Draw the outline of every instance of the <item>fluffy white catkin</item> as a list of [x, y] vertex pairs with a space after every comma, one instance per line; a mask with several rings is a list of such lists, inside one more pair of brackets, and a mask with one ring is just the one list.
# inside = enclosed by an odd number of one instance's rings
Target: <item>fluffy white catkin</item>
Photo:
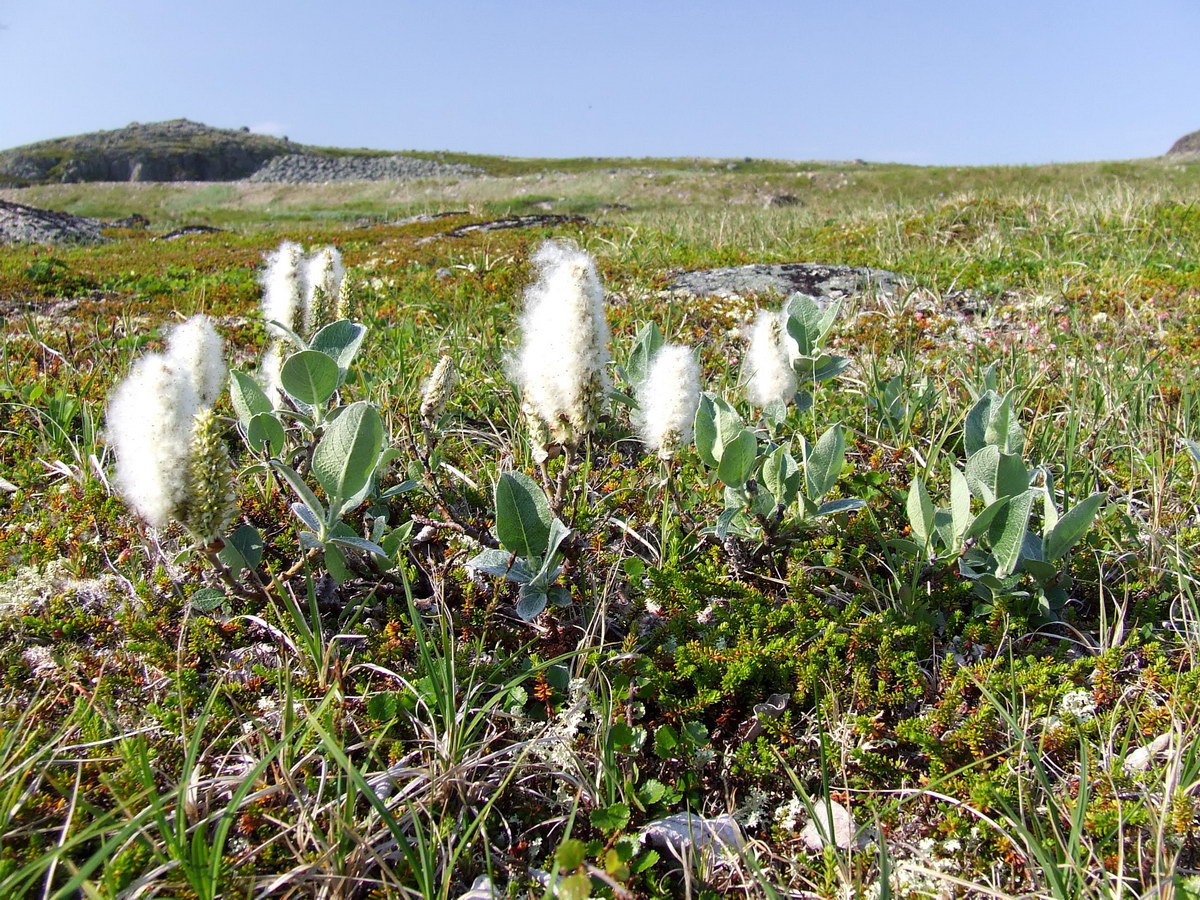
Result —
[[305, 335], [309, 337], [316, 331], [330, 322], [338, 301], [345, 272], [340, 253], [335, 247], [328, 246], [314, 252], [304, 263], [303, 278], [303, 326]]
[[602, 410], [609, 384], [605, 369], [609, 361], [609, 330], [605, 314], [603, 290], [590, 254], [563, 243], [545, 242], [533, 258], [539, 277], [524, 293], [524, 311], [520, 320], [522, 339], [510, 374], [521, 390], [527, 412], [543, 420], [556, 443], [573, 444], [593, 427]]
[[[260, 278], [263, 289], [261, 307], [265, 322], [276, 321], [293, 331], [299, 327], [298, 314], [301, 310], [303, 284], [300, 268], [303, 260], [303, 250], [298, 244], [284, 240], [275, 252], [266, 255], [266, 265]], [[268, 333], [279, 338], [286, 338], [285, 334], [277, 328], [267, 325]]]
[[210, 319], [204, 315], [196, 315], [174, 328], [168, 337], [166, 355], [170, 364], [190, 378], [202, 406], [212, 406], [224, 389], [227, 376], [227, 371], [223, 355], [223, 342]]
[[797, 378], [791, 363], [791, 353], [783, 312], [759, 310], [751, 330], [750, 343], [745, 362], [745, 388], [747, 397], [754, 406], [764, 408], [776, 400], [786, 404], [791, 402], [797, 390]]
[[667, 344], [661, 347], [652, 360], [645, 380], [637, 387], [636, 396], [639, 406], [634, 419], [640, 438], [650, 451], [656, 452], [661, 459], [670, 459], [679, 448], [692, 441], [694, 422], [700, 398], [700, 370], [695, 356], [690, 348], [680, 345]]
[[164, 354], [150, 354], [135, 362], [128, 377], [116, 388], [109, 402], [107, 414], [107, 439], [116, 456], [115, 483], [122, 496], [141, 517], [154, 527], [164, 527], [174, 517], [187, 498], [189, 455], [194, 419], [201, 406], [191, 376]]

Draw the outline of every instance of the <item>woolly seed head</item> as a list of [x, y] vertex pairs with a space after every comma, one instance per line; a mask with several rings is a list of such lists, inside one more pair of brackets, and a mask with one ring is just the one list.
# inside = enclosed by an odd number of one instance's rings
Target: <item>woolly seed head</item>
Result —
[[[303, 258], [303, 250], [298, 244], [284, 240], [275, 251], [266, 256], [266, 265], [261, 276], [263, 294], [261, 307], [264, 320], [278, 322], [294, 332], [297, 327], [297, 314], [302, 304], [302, 281], [300, 269]], [[273, 326], [267, 325], [268, 331], [274, 336], [286, 339], [286, 334]]]
[[635, 390], [639, 407], [634, 417], [641, 441], [662, 459], [670, 459], [679, 448], [688, 444], [692, 439], [695, 418], [700, 399], [700, 370], [694, 354], [690, 348], [680, 345], [668, 344], [661, 347], [652, 360], [646, 378]]
[[420, 412], [421, 417], [431, 427], [444, 412], [458, 378], [458, 373], [450, 355], [442, 355], [424, 386]]
[[790, 337], [786, 333], [785, 313], [758, 310], [751, 332], [745, 367], [745, 388], [747, 397], [754, 406], [764, 408], [777, 400], [785, 404], [792, 401], [797, 389], [797, 378], [791, 363]]
[[510, 368], [511, 377], [519, 387], [528, 410], [544, 422], [556, 443], [573, 444], [593, 428], [602, 412], [609, 386], [606, 368], [609, 362], [609, 331], [604, 308], [604, 295], [591, 255], [564, 243], [546, 242], [532, 257], [539, 277], [526, 289], [521, 320], [521, 342]]
[[220, 423], [211, 408], [200, 410], [194, 419], [189, 451], [187, 494], [177, 517], [202, 544], [208, 544], [222, 535], [232, 521], [236, 511], [236, 494], [233, 483], [233, 470], [227, 446], [224, 442]]
[[204, 315], [196, 315], [174, 328], [168, 337], [166, 356], [170, 365], [191, 380], [201, 405], [208, 406], [214, 404], [224, 389], [227, 377], [227, 370], [223, 356], [223, 342], [210, 319]]
[[176, 517], [187, 497], [189, 452], [194, 418], [201, 404], [191, 377], [166, 355], [150, 354], [135, 362], [128, 376], [114, 391], [107, 410], [107, 438], [116, 458], [115, 484], [126, 501], [151, 526], [163, 527]]
[[304, 265], [303, 289], [304, 331], [308, 337], [332, 320], [332, 315], [339, 298], [345, 273], [340, 252], [332, 245], [313, 252]]

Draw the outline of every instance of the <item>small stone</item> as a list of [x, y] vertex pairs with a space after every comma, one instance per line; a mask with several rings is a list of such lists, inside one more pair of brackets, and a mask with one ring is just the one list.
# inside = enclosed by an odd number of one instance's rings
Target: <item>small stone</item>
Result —
[[[802, 840], [809, 849], [817, 853], [830, 844], [839, 849], [856, 849], [865, 846], [867, 842], [865, 838], [857, 835], [856, 823], [848, 809], [839, 803], [831, 800], [827, 805], [819, 804], [814, 807], [814, 816], [803, 829], [800, 836]], [[828, 833], [832, 818], [832, 836]]]
[[1166, 749], [1170, 743], [1171, 733], [1167, 732], [1158, 736], [1150, 743], [1136, 749], [1129, 754], [1124, 761], [1123, 768], [1126, 774], [1131, 775], [1146, 770], [1154, 759]]

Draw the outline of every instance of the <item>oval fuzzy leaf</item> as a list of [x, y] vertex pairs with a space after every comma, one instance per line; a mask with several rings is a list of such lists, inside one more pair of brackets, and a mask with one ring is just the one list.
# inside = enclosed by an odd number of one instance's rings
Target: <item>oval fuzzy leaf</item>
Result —
[[997, 562], [995, 574], [999, 578], [1005, 578], [1016, 570], [1020, 562], [1025, 536], [1032, 507], [1037, 491], [1027, 490], [1024, 493], [1011, 498], [1002, 516], [993, 522], [989, 535], [992, 539], [992, 550]]
[[280, 373], [280, 381], [283, 388], [290, 396], [309, 406], [315, 406], [325, 403], [337, 389], [340, 379], [340, 370], [337, 362], [325, 353], [314, 350], [302, 350], [289, 356], [283, 363]]
[[966, 478], [956, 465], [952, 465], [950, 471], [950, 487], [952, 526], [956, 541], [961, 541], [971, 524], [971, 492]]
[[836, 500], [829, 501], [822, 504], [817, 508], [815, 516], [820, 517], [859, 510], [866, 507], [866, 502], [860, 498], [844, 498]]
[[190, 606], [197, 612], [205, 613], [215, 610], [225, 602], [226, 596], [222, 590], [214, 588], [203, 588], [194, 592], [189, 599]]
[[532, 478], [521, 472], [505, 472], [500, 475], [495, 487], [496, 535], [505, 549], [527, 559], [542, 558], [546, 553], [553, 518], [546, 496], [541, 488]]
[[383, 441], [383, 424], [379, 412], [367, 401], [359, 401], [343, 409], [341, 413], [328, 427], [313, 455], [312, 472], [325, 490], [328, 497], [342, 501], [354, 496], [367, 485], [378, 461]]
[[332, 358], [343, 372], [348, 369], [359, 349], [367, 332], [366, 326], [344, 319], [332, 323], [319, 330], [310, 343], [310, 349], [324, 353]]
[[285, 441], [285, 432], [282, 425], [272, 412], [267, 411], [258, 413], [252, 416], [246, 426], [246, 442], [252, 452], [264, 454], [273, 457], [280, 457]]
[[927, 549], [930, 545], [934, 527], [935, 509], [922, 480], [918, 474], [912, 480], [906, 502], [906, 509], [912, 533], [918, 544]]
[[535, 618], [544, 610], [548, 602], [548, 594], [544, 589], [538, 588], [530, 584], [525, 584], [520, 587], [518, 601], [516, 605], [516, 612], [523, 621], [530, 621]]
[[762, 470], [762, 482], [778, 503], [789, 508], [797, 499], [802, 475], [798, 464], [785, 447], [780, 446], [766, 456]]
[[1097, 492], [1077, 504], [1064, 514], [1044, 541], [1043, 550], [1044, 559], [1049, 563], [1062, 557], [1080, 540], [1090, 527], [1106, 495], [1102, 492]]
[[843, 466], [845, 451], [845, 441], [841, 426], [835, 424], [820, 437], [815, 445], [804, 444], [806, 452], [804, 462], [805, 490], [810, 500], [817, 501], [831, 490], [838, 480]]
[[232, 406], [239, 421], [244, 427], [248, 427], [251, 417], [261, 413], [270, 413], [273, 407], [269, 399], [258, 383], [247, 373], [235, 370], [230, 372], [230, 397]]
[[718, 476], [723, 483], [732, 487], [739, 487], [743, 486], [753, 470], [757, 457], [757, 440], [750, 430], [743, 427], [741, 433], [724, 446], [718, 465]]
[[258, 529], [251, 525], [245, 524], [238, 528], [225, 539], [225, 546], [218, 555], [221, 561], [237, 574], [245, 570], [254, 570], [261, 560], [263, 551], [263, 542]]
[[711, 396], [701, 395], [694, 421], [694, 441], [698, 456], [705, 465], [711, 468], [716, 468], [718, 464], [718, 459], [715, 452], [717, 436], [715, 416], [715, 409]]

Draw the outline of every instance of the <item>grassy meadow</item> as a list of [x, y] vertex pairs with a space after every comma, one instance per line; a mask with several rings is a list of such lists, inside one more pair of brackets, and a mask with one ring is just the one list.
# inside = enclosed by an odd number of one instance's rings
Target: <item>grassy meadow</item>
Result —
[[[975, 169], [757, 160], [531, 160], [435, 155], [483, 167], [480, 178], [303, 186], [265, 184], [73, 184], [0, 191], [1, 198], [105, 219], [146, 216], [150, 227], [112, 230], [102, 246], [0, 246], [0, 898], [457, 898], [488, 877], [496, 897], [1200, 898], [1200, 164], [1164, 160]], [[171, 326], [207, 312], [225, 339], [230, 368], [252, 373], [269, 341], [258, 309], [264, 255], [287, 239], [341, 249], [357, 311], [368, 331], [336, 399], [380, 410], [385, 445], [396, 450], [361, 505], [342, 515], [350, 534], [391, 547], [388, 558], [302, 543], [294, 489], [238, 432], [246, 429], [227, 392], [216, 406], [237, 469], [238, 525], [262, 536], [256, 558], [226, 564], [224, 574], [176, 528], [148, 528], [114, 490], [103, 418], [110, 391]], [[668, 467], [646, 452], [617, 401], [576, 452], [537, 463], [504, 362], [516, 343], [531, 254], [548, 238], [570, 240], [595, 256], [607, 295], [615, 386], [625, 393], [637, 334], [656, 322], [666, 339], [697, 348], [705, 390], [728, 401], [764, 452], [782, 445], [800, 459], [805, 446], [839, 423], [845, 461], [830, 476], [829, 499], [861, 498], [863, 508], [776, 521], [749, 512], [715, 532], [729, 498], [720, 468], [689, 446]], [[849, 367], [812, 388], [812, 407], [769, 421], [745, 401], [740, 376], [746, 325], [782, 297], [692, 298], [667, 290], [673, 271], [794, 260], [874, 267], [900, 273], [907, 287], [846, 300], [826, 339]], [[987, 525], [946, 540], [957, 475], [977, 447], [969, 414], [983, 397], [1009, 397], [1014, 416], [987, 437], [1042, 497], [1026, 507], [1028, 531], [1047, 547], [1055, 523], [1103, 495], [1069, 550], [1036, 558]], [[466, 564], [501, 530], [493, 488], [503, 472], [523, 473], [553, 489], [555, 513], [570, 530], [558, 582], [568, 599], [526, 622], [515, 584]], [[452, 227], [518, 212], [586, 215], [589, 223], [439, 236]], [[442, 354], [450, 354], [460, 379], [436, 421], [422, 417], [422, 386]], [[665, 821], [684, 824], [677, 853], [646, 835]], [[188, 223], [224, 230], [161, 243], [150, 238]], [[312, 462], [301, 420], [288, 420], [287, 443]], [[264, 589], [234, 590], [227, 567]]]

